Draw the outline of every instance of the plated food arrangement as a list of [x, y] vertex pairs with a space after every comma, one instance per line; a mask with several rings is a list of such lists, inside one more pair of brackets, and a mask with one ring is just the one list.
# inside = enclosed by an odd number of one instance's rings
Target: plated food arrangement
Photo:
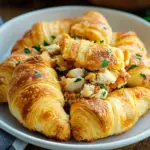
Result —
[[113, 135], [120, 134], [128, 130], [134, 126], [138, 119], [146, 113], [150, 107], [150, 96], [149, 84], [150, 86], [149, 56], [144, 45], [135, 33], [131, 31], [127, 32], [112, 32], [111, 27], [103, 15], [95, 11], [89, 11], [80, 17], [48, 22], [41, 22], [37, 23], [15, 44], [9, 57], [0, 64], [0, 102], [8, 102], [10, 111], [15, 118], [25, 127], [32, 131], [40, 132], [50, 138], [63, 141], [69, 140], [72, 137], [79, 141], [91, 141]]

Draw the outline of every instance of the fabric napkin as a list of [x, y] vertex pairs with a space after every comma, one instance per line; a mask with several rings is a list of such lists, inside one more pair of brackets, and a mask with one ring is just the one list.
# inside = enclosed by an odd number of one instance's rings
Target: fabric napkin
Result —
[[24, 150], [27, 145], [28, 144], [20, 140], [9, 134], [1, 129], [0, 130], [0, 150]]

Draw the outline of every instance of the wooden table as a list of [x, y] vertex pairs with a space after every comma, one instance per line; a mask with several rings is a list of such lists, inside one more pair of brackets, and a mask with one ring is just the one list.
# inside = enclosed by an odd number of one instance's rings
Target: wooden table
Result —
[[[38, 7], [25, 7], [27, 8], [16, 7], [6, 6], [8, 7], [0, 5], [0, 16], [6, 21], [16, 16], [26, 12], [31, 11], [37, 8]], [[117, 149], [120, 150], [150, 150], [150, 138], [145, 139], [144, 141], [128, 146], [123, 148]], [[24, 150], [44, 150], [43, 148], [37, 147], [30, 144], [26, 147], [26, 149]]]

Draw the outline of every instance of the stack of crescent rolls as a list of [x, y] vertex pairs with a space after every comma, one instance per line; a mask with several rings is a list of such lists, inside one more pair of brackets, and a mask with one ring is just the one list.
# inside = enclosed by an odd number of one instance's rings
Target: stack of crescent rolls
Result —
[[[79, 141], [91, 141], [110, 136], [123, 133], [133, 127], [141, 116], [143, 116], [150, 109], [150, 69], [149, 62], [150, 58], [144, 45], [138, 37], [135, 32], [112, 32], [111, 27], [103, 15], [95, 11], [89, 11], [80, 17], [48, 22], [43, 21], [35, 24], [21, 39], [16, 42], [12, 49], [10, 56], [0, 64], [0, 102], [8, 102], [10, 112], [22, 125], [32, 131], [37, 131], [50, 138], [63, 141], [69, 140], [72, 137]], [[64, 84], [62, 87], [60, 72], [63, 74], [71, 69], [75, 69], [80, 68], [91, 72], [91, 78], [93, 72], [103, 73], [106, 71], [110, 71], [117, 72], [118, 78], [115, 84], [110, 84], [110, 88], [113, 87], [105, 98], [83, 97], [78, 96], [69, 103], [69, 111], [66, 111], [65, 106], [67, 102], [64, 91]], [[75, 83], [81, 80], [85, 83], [85, 79], [81, 78], [77, 78], [74, 82], [73, 86], [81, 86], [83, 89], [83, 85]], [[125, 83], [123, 88], [117, 88], [117, 82]], [[127, 80], [124, 82], [121, 80], [123, 77]], [[73, 94], [77, 95], [77, 91]], [[57, 69], [59, 65], [61, 68]]]

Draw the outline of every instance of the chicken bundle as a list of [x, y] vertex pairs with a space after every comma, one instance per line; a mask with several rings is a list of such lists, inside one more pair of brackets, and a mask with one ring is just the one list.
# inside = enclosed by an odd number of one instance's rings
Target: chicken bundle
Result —
[[69, 140], [71, 136], [78, 141], [91, 141], [125, 132], [134, 126], [140, 117], [144, 115], [150, 108], [150, 75], [149, 56], [144, 45], [134, 32], [112, 32], [111, 27], [103, 15], [95, 11], [87, 11], [84, 15], [79, 17], [47, 22], [43, 21], [35, 24], [21, 39], [16, 42], [12, 49], [12, 54], [0, 64], [0, 102], [8, 102], [10, 111], [15, 118], [25, 127], [32, 131], [36, 131], [41, 133], [48, 137], [63, 141]]

